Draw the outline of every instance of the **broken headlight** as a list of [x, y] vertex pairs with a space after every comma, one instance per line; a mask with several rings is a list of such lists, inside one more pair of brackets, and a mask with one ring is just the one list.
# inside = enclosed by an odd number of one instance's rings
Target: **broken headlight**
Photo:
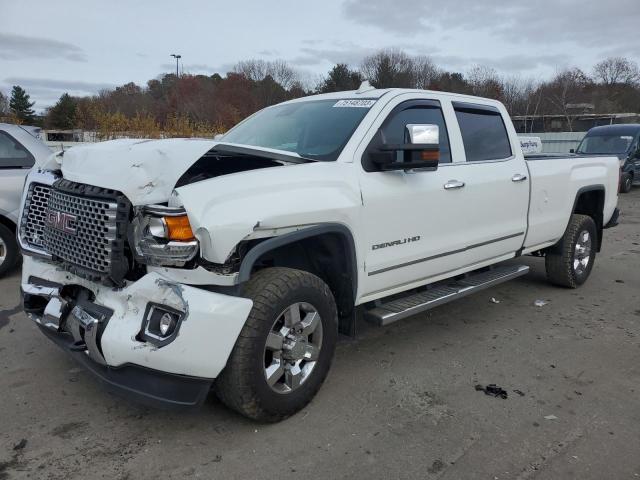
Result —
[[181, 267], [194, 258], [198, 251], [198, 242], [194, 235], [185, 210], [181, 207], [147, 206], [139, 208], [132, 223], [131, 244], [138, 260], [144, 264], [156, 266], [166, 266]]

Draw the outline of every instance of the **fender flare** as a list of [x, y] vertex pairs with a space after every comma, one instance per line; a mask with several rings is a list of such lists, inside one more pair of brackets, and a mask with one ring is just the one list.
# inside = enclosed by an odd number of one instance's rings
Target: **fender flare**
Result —
[[13, 218], [13, 217], [6, 213], [2, 210], [0, 210], [0, 223], [13, 230], [17, 230], [17, 223]]
[[604, 191], [606, 196], [606, 190], [604, 184], [593, 184], [595, 185], [584, 186], [578, 189], [575, 196], [573, 205], [571, 213], [574, 212], [577, 205], [578, 200], [582, 194], [591, 191]]
[[347, 259], [350, 263], [351, 269], [353, 295], [355, 300], [357, 293], [358, 272], [356, 250], [353, 236], [349, 228], [342, 224], [336, 223], [325, 223], [282, 235], [270, 238], [254, 246], [244, 257], [239, 268], [238, 279], [238, 283], [243, 283], [249, 280], [255, 262], [263, 255], [268, 252], [289, 244], [305, 239], [329, 233], [336, 234], [343, 238], [347, 247]]
[[[579, 199], [583, 193], [594, 191], [603, 191], [603, 205], [600, 206], [604, 209], [604, 202], [606, 202], [606, 187], [602, 184], [593, 184], [595, 185], [584, 186], [578, 189], [576, 193], [571, 211], [569, 217], [565, 231], [569, 224], [571, 216], [575, 213], [576, 209]], [[604, 218], [602, 218], [599, 226], [596, 222], [596, 226], [598, 234], [597, 251], [599, 252], [601, 248], [604, 224]], [[605, 214], [602, 210], [601, 215]]]

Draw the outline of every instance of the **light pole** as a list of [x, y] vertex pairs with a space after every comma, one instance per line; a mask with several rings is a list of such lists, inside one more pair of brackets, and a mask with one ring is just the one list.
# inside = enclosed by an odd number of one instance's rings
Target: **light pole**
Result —
[[171, 54], [170, 56], [174, 57], [176, 61], [176, 78], [180, 77], [179, 76], [179, 60], [181, 57], [181, 55], [177, 54]]

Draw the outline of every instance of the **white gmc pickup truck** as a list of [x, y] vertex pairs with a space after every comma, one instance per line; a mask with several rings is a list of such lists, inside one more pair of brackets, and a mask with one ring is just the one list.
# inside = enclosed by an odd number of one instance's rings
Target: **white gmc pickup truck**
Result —
[[329, 371], [339, 331], [353, 334], [359, 316], [383, 325], [526, 273], [529, 267], [499, 263], [529, 253], [545, 258], [549, 282], [573, 289], [587, 280], [603, 240], [603, 229], [616, 224], [619, 165], [617, 157], [524, 157], [504, 105], [492, 100], [439, 92], [395, 89], [377, 90], [364, 85], [359, 90], [307, 97], [266, 108], [242, 122], [219, 139], [119, 140], [75, 148], [50, 158], [32, 171], [25, 185], [18, 235], [24, 259], [22, 287], [25, 310], [49, 338], [64, 348], [112, 388], [148, 402], [185, 407], [203, 402], [212, 387], [225, 404], [246, 416], [262, 421], [279, 421], [304, 407], [314, 396]]

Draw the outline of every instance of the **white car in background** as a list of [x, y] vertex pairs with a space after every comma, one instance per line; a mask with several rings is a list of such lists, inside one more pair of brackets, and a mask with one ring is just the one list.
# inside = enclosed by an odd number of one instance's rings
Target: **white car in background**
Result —
[[11, 124], [0, 123], [0, 277], [15, 265], [19, 257], [19, 251], [15, 237], [15, 233], [22, 190], [26, 176], [36, 161], [43, 161], [53, 153], [38, 137], [40, 129], [36, 128]]

